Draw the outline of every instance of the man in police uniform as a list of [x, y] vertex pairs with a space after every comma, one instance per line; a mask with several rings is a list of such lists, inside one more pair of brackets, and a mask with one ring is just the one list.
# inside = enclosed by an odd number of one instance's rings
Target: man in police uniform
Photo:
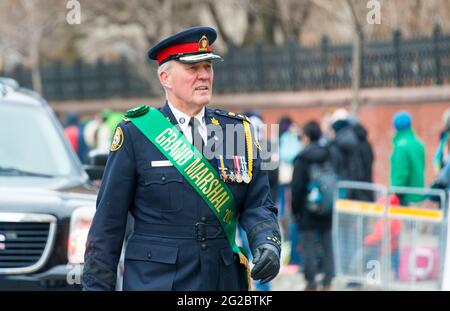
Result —
[[[217, 35], [214, 29], [207, 27], [194, 27], [168, 37], [149, 50], [148, 56], [159, 63], [158, 76], [166, 92], [167, 104], [158, 109], [141, 106], [127, 112], [126, 117], [116, 129], [97, 202], [97, 209], [87, 240], [82, 284], [85, 290], [114, 290], [116, 281], [116, 270], [123, 242], [128, 210], [135, 218], [134, 230], [126, 244], [123, 290], [245, 290], [249, 288], [250, 278], [267, 282], [276, 277], [280, 267], [280, 237], [276, 209], [271, 199], [267, 174], [261, 167], [258, 143], [245, 116], [206, 108], [211, 99], [213, 78], [212, 61], [222, 59], [212, 52], [211, 46]], [[237, 220], [247, 233], [254, 260], [251, 272], [242, 250], [234, 243]], [[245, 135], [244, 154], [238, 154], [238, 142], [226, 138], [226, 124], [241, 126]], [[214, 157], [206, 157], [207, 150], [213, 151]], [[222, 135], [213, 134], [222, 131]]]

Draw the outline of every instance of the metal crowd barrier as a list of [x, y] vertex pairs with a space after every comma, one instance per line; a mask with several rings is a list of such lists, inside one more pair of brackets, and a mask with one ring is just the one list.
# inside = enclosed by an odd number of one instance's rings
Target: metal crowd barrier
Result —
[[[382, 185], [367, 183], [343, 181], [338, 183], [335, 195], [335, 201], [333, 219], [333, 234], [336, 280], [346, 286], [352, 285], [370, 289], [391, 290], [433, 290], [450, 289], [450, 267], [445, 266], [446, 251], [448, 251], [447, 225], [448, 219], [447, 215], [448, 203], [443, 190], [419, 188], [387, 187]], [[391, 193], [401, 196], [414, 194], [417, 201], [406, 206], [398, 205], [389, 205], [388, 200], [380, 201], [381, 197], [388, 198]], [[357, 200], [357, 192], [371, 193], [373, 200]]]

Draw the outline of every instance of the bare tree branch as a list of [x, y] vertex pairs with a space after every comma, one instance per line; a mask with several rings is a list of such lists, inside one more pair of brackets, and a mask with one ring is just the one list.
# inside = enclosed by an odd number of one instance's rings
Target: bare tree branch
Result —
[[56, 0], [22, 0], [18, 1], [8, 0], [4, 0], [0, 5], [0, 20], [2, 20], [2, 26], [0, 29], [0, 44], [10, 57], [30, 68], [32, 72], [32, 77], [33, 87], [37, 92], [42, 93], [42, 83], [39, 69], [40, 65], [42, 44], [50, 37], [58, 24], [63, 23], [62, 14], [61, 2]]
[[225, 30], [224, 23], [225, 22], [220, 19], [215, 3], [209, 0], [206, 4], [217, 26], [218, 30], [218, 31], [221, 35], [221, 37], [228, 47], [231, 44], [235, 44], [231, 38], [227, 33]]
[[336, 10], [333, 4], [333, 2], [322, 0], [311, 0], [313, 5], [329, 14], [331, 16], [332, 16], [337, 20], [343, 24], [348, 24], [348, 17], [341, 13], [341, 12]]
[[362, 45], [363, 31], [360, 23], [357, 16], [355, 8], [355, 4], [350, 0], [346, 0], [347, 7], [351, 13], [351, 17], [353, 32], [352, 74], [352, 95], [351, 108], [353, 114], [357, 115], [359, 107], [359, 93], [361, 86], [361, 73]]

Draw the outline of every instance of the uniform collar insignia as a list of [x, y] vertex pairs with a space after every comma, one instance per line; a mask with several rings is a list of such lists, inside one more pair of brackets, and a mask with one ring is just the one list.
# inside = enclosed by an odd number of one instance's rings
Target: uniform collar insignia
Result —
[[210, 119], [212, 124], [216, 125], [220, 125], [219, 121], [213, 117]]

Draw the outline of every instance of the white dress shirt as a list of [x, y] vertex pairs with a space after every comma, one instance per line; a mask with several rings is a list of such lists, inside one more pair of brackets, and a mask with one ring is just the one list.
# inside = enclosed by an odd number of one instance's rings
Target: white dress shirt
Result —
[[[190, 116], [181, 111], [176, 108], [168, 101], [168, 104], [183, 133], [188, 140], [192, 143], [193, 138], [192, 137], [191, 126], [189, 126]], [[200, 122], [199, 132], [202, 138], [205, 146], [207, 142], [207, 131], [205, 117], [205, 109], [203, 106], [202, 110], [194, 117]]]

